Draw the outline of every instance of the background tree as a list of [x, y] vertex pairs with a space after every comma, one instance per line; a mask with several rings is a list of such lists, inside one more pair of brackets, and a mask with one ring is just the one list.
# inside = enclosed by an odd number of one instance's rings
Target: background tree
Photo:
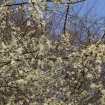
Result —
[[[100, 28], [95, 26], [97, 26], [97, 19], [91, 23], [87, 18], [87, 16], [83, 18], [78, 17], [78, 13], [71, 8], [73, 4], [77, 4], [85, 0], [77, 1], [69, 1], [64, 4], [64, 1], [52, 0], [43, 1], [37, 0], [33, 0], [33, 1], [17, 3], [13, 2], [1, 4], [0, 11], [1, 9], [0, 16], [0, 22], [1, 20], [0, 27], [0, 99], [1, 105], [12, 105], [10, 104], [17, 105], [52, 105], [50, 104], [57, 105], [61, 105], [59, 104], [66, 105], [70, 104], [73, 105], [100, 105], [98, 104], [104, 105], [105, 92], [104, 85], [104, 73], [105, 51], [105, 47], [103, 41], [103, 37], [99, 37], [99, 39], [94, 41], [90, 41], [94, 35], [100, 35], [95, 31]], [[58, 17], [58, 24], [55, 20], [57, 15], [52, 12], [56, 10], [56, 12], [62, 14], [62, 12], [59, 12], [59, 7], [65, 8], [65, 14], [61, 15], [62, 18]], [[69, 13], [69, 7], [73, 13], [72, 18], [68, 19]], [[47, 2], [51, 2], [54, 4], [54, 8], [50, 8]], [[56, 35], [59, 33], [54, 33], [56, 28], [60, 29], [59, 34], [60, 35]], [[60, 27], [58, 27], [61, 19], [64, 19], [60, 22], [64, 24]], [[14, 10], [13, 6], [17, 6], [17, 4], [19, 9], [15, 8]], [[19, 18], [17, 14], [21, 14]], [[52, 21], [50, 16], [53, 16]], [[25, 7], [26, 4], [30, 4], [29, 5]], [[90, 27], [90, 25], [93, 29], [93, 31]], [[92, 24], [95, 28], [92, 27]], [[94, 34], [91, 32], [95, 32]], [[51, 36], [53, 33], [53, 37]], [[74, 39], [74, 35], [76, 36]]]

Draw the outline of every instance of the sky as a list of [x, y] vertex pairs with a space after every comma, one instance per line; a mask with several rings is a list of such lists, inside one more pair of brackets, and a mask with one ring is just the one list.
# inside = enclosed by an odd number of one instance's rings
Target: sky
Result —
[[83, 7], [82, 11], [81, 11], [82, 13], [84, 8], [84, 10], [87, 9], [88, 6], [88, 9], [92, 7], [93, 6], [94, 6], [93, 9], [93, 11], [97, 13], [97, 14], [101, 16], [105, 16], [105, 0], [87, 0], [85, 1], [87, 2], [83, 3]]
[[[91, 17], [94, 18], [98, 17], [97, 18], [101, 17], [105, 17], [105, 4], [105, 0], [87, 0], [84, 2], [78, 3], [72, 6], [71, 7], [75, 6], [73, 7], [76, 7], [74, 9], [75, 11], [79, 11], [78, 14], [79, 17], [84, 17], [86, 15], [87, 11], [90, 11], [88, 10], [93, 9], [88, 13], [90, 14], [90, 18], [89, 18], [91, 21]], [[101, 21], [98, 21], [102, 23], [103, 23], [103, 21], [105, 25], [105, 20], [105, 18]], [[22, 2], [22, 0], [14, 0], [17, 2]], [[53, 7], [53, 4], [51, 3], [48, 4], [50, 5], [48, 6]], [[25, 0], [23, 1], [27, 1], [29, 0]], [[66, 1], [68, 0], [64, 0]], [[77, 0], [73, 0], [75, 1]]]
[[[95, 5], [96, 10], [99, 14], [100, 15], [105, 16], [105, 0], [96, 0], [97, 2], [96, 3], [96, 7]], [[87, 3], [90, 1], [91, 1], [93, 4], [95, 0], [87, 0], [89, 1]]]

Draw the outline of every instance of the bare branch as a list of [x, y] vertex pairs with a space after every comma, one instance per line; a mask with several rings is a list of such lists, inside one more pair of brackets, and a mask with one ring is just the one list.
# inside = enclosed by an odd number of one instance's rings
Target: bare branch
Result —
[[[6, 6], [11, 6], [22, 5], [29, 4], [29, 2], [24, 2], [20, 3], [9, 4], [3, 5]], [[79, 0], [81, 1], [71, 2], [72, 1], [68, 2], [63, 2], [60, 4], [74, 4], [85, 1], [87, 0]], [[52, 2], [52, 0], [45, 0], [48, 2]], [[43, 1], [44, 0], [40, 1], [43, 2]], [[30, 2], [33, 3], [35, 2]]]

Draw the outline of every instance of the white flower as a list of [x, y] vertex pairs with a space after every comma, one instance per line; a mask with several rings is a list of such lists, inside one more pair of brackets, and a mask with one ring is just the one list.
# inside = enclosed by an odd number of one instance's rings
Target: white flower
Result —
[[105, 89], [103, 89], [102, 91], [101, 89], [101, 93], [105, 95]]
[[58, 63], [62, 63], [62, 58], [60, 57], [58, 57], [57, 60]]
[[41, 65], [42, 63], [40, 59], [38, 62], [38, 65]]
[[22, 54], [22, 48], [18, 48], [17, 51], [18, 54]]
[[96, 84], [94, 83], [93, 82], [90, 86], [91, 90], [92, 89], [96, 88]]
[[14, 61], [13, 59], [11, 62], [11, 65], [15, 65], [16, 63], [15, 59]]
[[30, 26], [31, 24], [31, 22], [29, 21], [27, 21], [27, 26]]
[[22, 75], [23, 73], [24, 72], [19, 70], [19, 74]]
[[98, 58], [95, 62], [95, 63], [100, 64], [103, 62], [99, 59]]
[[85, 67], [84, 72], [87, 72], [89, 70], [86, 68]]
[[91, 73], [89, 73], [85, 76], [89, 79], [91, 79], [93, 77]]
[[21, 85], [25, 84], [25, 81], [22, 79], [20, 79], [16, 81], [19, 85]]
[[40, 51], [44, 51], [44, 46], [41, 44], [39, 44]]
[[53, 61], [49, 61], [49, 64], [48, 62], [49, 66], [54, 67], [54, 65]]
[[1, 44], [3, 48], [4, 49], [8, 48], [7, 47], [4, 43], [3, 41], [2, 44]]

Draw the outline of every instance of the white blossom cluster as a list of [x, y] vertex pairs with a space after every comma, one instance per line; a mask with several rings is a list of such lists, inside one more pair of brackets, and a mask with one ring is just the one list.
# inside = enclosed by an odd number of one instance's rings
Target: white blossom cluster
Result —
[[[105, 84], [103, 83], [104, 79], [103, 72], [103, 67], [105, 64], [105, 46], [101, 39], [97, 42], [87, 46], [86, 48], [79, 50], [74, 46], [70, 45], [69, 36], [71, 34], [67, 33], [65, 35], [61, 35], [60, 41], [55, 41], [53, 42], [44, 34], [38, 37], [32, 36], [36, 30], [30, 29], [34, 26], [31, 20], [32, 19], [37, 21], [40, 25], [39, 20], [43, 18], [42, 14], [38, 14], [42, 12], [39, 6], [40, 0], [29, 0], [30, 6], [28, 10], [29, 12], [29, 16], [33, 18], [29, 19], [26, 23], [26, 30], [21, 29], [22, 27], [11, 21], [11, 19], [6, 20], [5, 18], [10, 12], [12, 15], [12, 11], [3, 6], [0, 7], [1, 12], [0, 13], [0, 22], [1, 20], [0, 27], [0, 105], [100, 105], [104, 105], [105, 97]], [[60, 4], [63, 0], [51, 0], [55, 3]], [[73, 48], [75, 48], [72, 53], [69, 51]], [[36, 8], [33, 4], [32, 6], [32, 1], [36, 4]], [[63, 50], [67, 51], [64, 54]], [[44, 27], [45, 23], [43, 26]]]

